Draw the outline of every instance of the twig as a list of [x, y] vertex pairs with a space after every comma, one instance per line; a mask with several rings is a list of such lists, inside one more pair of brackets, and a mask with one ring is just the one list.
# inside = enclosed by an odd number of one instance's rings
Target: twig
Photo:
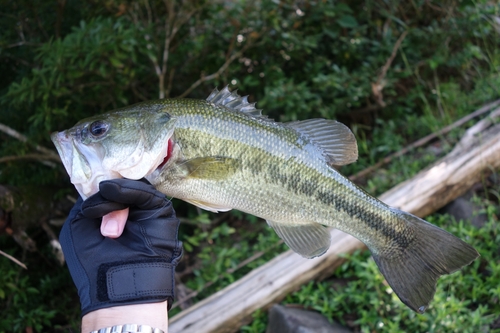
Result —
[[203, 76], [195, 82], [185, 91], [180, 95], [177, 97], [182, 98], [186, 96], [203, 82], [215, 79], [219, 77], [228, 67], [234, 60], [238, 58], [246, 51], [247, 47], [245, 47], [242, 49], [234, 54], [228, 59], [226, 61], [216, 72], [211, 74], [207, 76]]
[[381, 107], [385, 107], [386, 103], [384, 102], [383, 97], [382, 91], [385, 85], [384, 81], [388, 70], [397, 54], [397, 52], [402, 42], [408, 33], [408, 31], [404, 31], [400, 36], [396, 42], [394, 46], [390, 56], [382, 68], [380, 73], [378, 76], [377, 81], [371, 84], [372, 91], [377, 102]]
[[224, 274], [232, 274], [237, 270], [245, 266], [259, 258], [268, 252], [272, 249], [282, 244], [283, 243], [282, 239], [265, 250], [256, 253], [250, 257], [241, 262], [234, 268], [227, 269], [225, 273], [218, 276], [217, 279], [208, 282], [204, 284], [202, 288], [198, 291], [194, 291], [189, 294], [183, 298], [173, 303], [172, 309], [187, 301], [197, 296], [200, 292], [209, 287], [219, 280], [224, 277]]
[[397, 52], [402, 42], [408, 33], [408, 31], [404, 31], [400, 36], [394, 45], [390, 56], [382, 68], [377, 80], [377, 83], [379, 83], [385, 78], [386, 74], [392, 63], [397, 54]]
[[[175, 285], [176, 293], [176, 297], [180, 299], [185, 299], [188, 294], [192, 292], [192, 289], [188, 288], [185, 284], [183, 284], [179, 275], [179, 274], [175, 273], [175, 281], [176, 281]], [[184, 310], [188, 308], [192, 305], [192, 302], [188, 301], [186, 302], [180, 303], [179, 306], [182, 310]]]
[[468, 121], [491, 110], [491, 109], [500, 105], [500, 99], [499, 99], [484, 106], [472, 113], [460, 119], [452, 124], [445, 127], [439, 131], [431, 134], [421, 139], [416, 141], [403, 149], [388, 156], [383, 159], [375, 164], [349, 177], [350, 180], [354, 181], [366, 176], [382, 166], [390, 162], [395, 158], [405, 154], [411, 150], [424, 145], [430, 141], [442, 135], [447, 133], [453, 129], [460, 126], [464, 124]]
[[26, 265], [12, 256], [6, 253], [1, 250], [0, 251], [0, 255], [2, 255], [9, 259], [20, 266], [25, 269], [27, 269]]
[[431, 8], [435, 10], [446, 14], [447, 12], [447, 11], [435, 5], [431, 4], [432, 3], [428, 0], [426, 0], [425, 3], [427, 5]]
[[174, 2], [165, 0], [165, 6], [168, 13], [168, 18], [165, 22], [165, 37], [161, 68], [156, 60], [152, 60], [155, 66], [155, 69], [159, 79], [159, 99], [165, 98], [165, 78], [167, 73], [167, 69], [168, 61], [170, 53], [170, 45], [180, 28], [198, 11], [198, 7], [185, 14], [181, 19], [174, 21], [174, 18], [181, 16], [181, 15], [174, 12]]
[[42, 45], [42, 44], [30, 42], [23, 41], [19, 41], [21, 42], [14, 43], [6, 46], [5, 49], [7, 49], [21, 46], [25, 45], [30, 46], [38, 46]]
[[260, 32], [254, 32], [252, 38], [249, 34], [248, 42], [237, 52], [230, 57], [226, 59], [225, 63], [214, 73], [207, 76], [203, 76], [191, 85], [188, 89], [178, 96], [178, 98], [182, 98], [186, 96], [203, 82], [215, 79], [219, 77], [229, 66], [233, 61], [242, 56], [244, 52], [254, 45], [254, 41], [260, 38], [264, 34], [266, 29], [265, 29]]
[[167, 99], [170, 95], [171, 89], [172, 89], [173, 81], [175, 73], [175, 68], [174, 68], [170, 70], [168, 82], [167, 87], [165, 91], [165, 96]]
[[30, 143], [27, 138], [27, 137], [13, 129], [1, 123], [0, 124], [0, 130], [8, 135], [17, 139], [20, 141], [25, 142], [32, 144], [37, 151], [44, 153], [51, 156], [57, 156], [58, 160], [60, 161], [58, 154], [44, 147], [34, 144]]
[[369, 113], [380, 110], [382, 107], [378, 104], [370, 104], [365, 107], [360, 109], [356, 109], [349, 111], [349, 116], [360, 115], [360, 114]]
[[165, 36], [163, 53], [162, 60], [162, 64], [160, 68], [158, 68], [158, 64], [156, 69], [159, 80], [159, 98], [161, 99], [165, 98], [165, 77], [167, 70], [167, 65], [170, 52], [170, 44], [175, 35], [177, 31], [175, 21], [173, 24], [172, 22], [175, 16], [174, 9], [175, 6], [173, 1], [169, 1], [165, 0], [164, 2], [169, 17], [165, 21]]
[[51, 245], [53, 253], [60, 265], [63, 265], [65, 260], [60, 243], [57, 236], [56, 235], [49, 225], [42, 219], [40, 222], [41, 227], [43, 228], [50, 240], [49, 244]]
[[[61, 162], [60, 158], [57, 156], [50, 155], [34, 154], [27, 154], [23, 155], [19, 155], [0, 157], [0, 163], [4, 163], [13, 161], [22, 160], [37, 160], [42, 161], [51, 160], [59, 162]], [[50, 166], [55, 166], [54, 164], [50, 164]]]
[[259, 258], [271, 250], [279, 245], [283, 244], [283, 240], [281, 240], [276, 243], [267, 249], [263, 251], [260, 251], [248, 258], [243, 261], [235, 267], [227, 270], [226, 273], [232, 274], [233, 273], [237, 270], [245, 266]]

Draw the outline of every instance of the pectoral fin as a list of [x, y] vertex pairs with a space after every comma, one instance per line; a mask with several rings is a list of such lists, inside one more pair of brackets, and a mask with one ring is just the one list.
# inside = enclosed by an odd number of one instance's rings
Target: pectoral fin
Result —
[[312, 222], [306, 224], [288, 225], [267, 220], [268, 223], [292, 250], [306, 258], [312, 258], [320, 256], [326, 252], [330, 246], [331, 242], [331, 237], [328, 229], [317, 223]]
[[236, 172], [239, 167], [239, 162], [235, 159], [224, 157], [199, 157], [187, 161], [182, 164], [183, 167], [186, 168], [187, 173], [187, 177], [194, 178], [201, 178], [206, 179], [219, 180], [227, 178], [231, 176]]

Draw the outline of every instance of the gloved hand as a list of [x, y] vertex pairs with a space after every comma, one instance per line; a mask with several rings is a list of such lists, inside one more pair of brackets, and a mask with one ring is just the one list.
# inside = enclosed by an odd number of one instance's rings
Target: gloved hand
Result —
[[[182, 254], [182, 244], [177, 238], [179, 223], [170, 201], [145, 180], [116, 179], [100, 182], [100, 191], [83, 201], [80, 197], [73, 208], [61, 231], [60, 242], [72, 277], [77, 288], [81, 303], [82, 316], [92, 311], [113, 306], [158, 302], [168, 300], [168, 309], [172, 306], [174, 294], [174, 274], [175, 268]], [[130, 209], [128, 219], [122, 235], [115, 239], [103, 237], [100, 231], [101, 217], [113, 211], [128, 208]]]

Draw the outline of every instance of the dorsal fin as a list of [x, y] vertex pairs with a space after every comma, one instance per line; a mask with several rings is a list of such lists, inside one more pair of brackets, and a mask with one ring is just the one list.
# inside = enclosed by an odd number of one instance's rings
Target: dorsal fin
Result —
[[231, 92], [227, 86], [220, 91], [216, 87], [212, 92], [207, 98], [206, 100], [216, 105], [221, 105], [226, 107], [232, 110], [239, 111], [243, 112], [251, 116], [268, 120], [267, 116], [262, 115], [262, 110], [254, 108], [256, 103], [248, 103], [248, 96], [244, 96], [242, 97], [237, 94], [237, 90]]
[[358, 151], [356, 139], [354, 135], [348, 127], [341, 123], [333, 120], [323, 119], [309, 119], [309, 120], [289, 122], [285, 125], [292, 128], [303, 135], [322, 150], [328, 164], [335, 165], [344, 165], [355, 162], [358, 157]]

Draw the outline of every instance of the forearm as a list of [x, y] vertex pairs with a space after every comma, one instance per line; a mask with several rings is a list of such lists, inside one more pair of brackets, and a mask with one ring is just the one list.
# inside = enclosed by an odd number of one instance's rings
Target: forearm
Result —
[[113, 307], [100, 309], [86, 314], [82, 319], [82, 333], [88, 333], [92, 331], [116, 325], [131, 324], [137, 324], [148, 325], [154, 328], [160, 329], [167, 333], [168, 327], [168, 322], [167, 301], [164, 302], [139, 304]]

